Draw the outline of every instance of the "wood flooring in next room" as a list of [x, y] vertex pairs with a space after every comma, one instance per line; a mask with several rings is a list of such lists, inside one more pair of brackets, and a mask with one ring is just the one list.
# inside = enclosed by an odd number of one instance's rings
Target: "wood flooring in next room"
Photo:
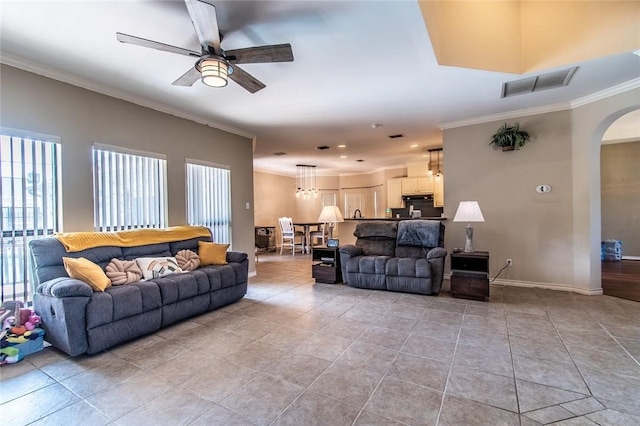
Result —
[[602, 287], [605, 295], [613, 296], [636, 301], [640, 301], [640, 260], [624, 260], [615, 262], [602, 262]]

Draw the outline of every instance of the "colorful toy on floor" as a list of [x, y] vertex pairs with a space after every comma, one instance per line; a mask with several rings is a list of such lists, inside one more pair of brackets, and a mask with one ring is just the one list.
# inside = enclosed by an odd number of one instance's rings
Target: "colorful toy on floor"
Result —
[[37, 327], [41, 322], [41, 318], [32, 310], [28, 308], [23, 308], [22, 302], [18, 301], [9, 301], [2, 304], [2, 309], [4, 313], [9, 313], [9, 315], [3, 315], [2, 324], [2, 328], [0, 336], [0, 365], [16, 363], [29, 354], [42, 350], [44, 341], [44, 330]]

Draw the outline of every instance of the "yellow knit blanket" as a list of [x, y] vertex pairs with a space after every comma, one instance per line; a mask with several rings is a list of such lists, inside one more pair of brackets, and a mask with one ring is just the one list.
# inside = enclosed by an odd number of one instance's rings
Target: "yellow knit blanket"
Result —
[[163, 229], [149, 229], [149, 228], [133, 230], [112, 232], [85, 232], [59, 233], [54, 235], [63, 245], [68, 252], [76, 252], [91, 248], [106, 246], [129, 247], [152, 244], [172, 242], [190, 239], [198, 237], [210, 237], [211, 234], [208, 228], [200, 226], [176, 226]]

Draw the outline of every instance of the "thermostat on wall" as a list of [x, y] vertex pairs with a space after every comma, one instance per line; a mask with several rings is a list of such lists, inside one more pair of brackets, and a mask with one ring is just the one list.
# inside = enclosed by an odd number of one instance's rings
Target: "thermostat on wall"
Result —
[[551, 185], [545, 184], [541, 184], [543, 185], [538, 185], [536, 188], [536, 192], [540, 193], [542, 194], [551, 192], [552, 188]]

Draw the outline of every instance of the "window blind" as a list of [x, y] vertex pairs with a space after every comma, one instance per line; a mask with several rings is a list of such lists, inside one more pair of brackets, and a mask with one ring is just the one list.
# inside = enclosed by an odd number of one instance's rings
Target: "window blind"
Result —
[[163, 228], [167, 226], [167, 216], [166, 161], [162, 156], [145, 153], [137, 154], [129, 150], [122, 150], [102, 145], [94, 145], [93, 149], [94, 193], [94, 226], [97, 231], [112, 231], [142, 228]]
[[0, 186], [2, 219], [0, 226], [1, 235], [0, 246], [1, 257], [0, 288], [0, 299], [5, 300], [21, 300], [29, 303], [32, 298], [30, 279], [30, 261], [28, 253], [28, 243], [33, 239], [49, 235], [60, 230], [60, 204], [61, 200], [59, 186], [60, 145], [57, 138], [49, 137], [54, 140], [44, 140], [44, 135], [32, 135], [27, 132], [22, 133], [3, 128], [0, 131]]
[[187, 220], [189, 225], [198, 225], [207, 227], [212, 231], [213, 241], [221, 243], [231, 243], [231, 219], [232, 215], [231, 202], [231, 193], [230, 170], [225, 166], [211, 165], [193, 160], [187, 160], [186, 166], [187, 182]]

